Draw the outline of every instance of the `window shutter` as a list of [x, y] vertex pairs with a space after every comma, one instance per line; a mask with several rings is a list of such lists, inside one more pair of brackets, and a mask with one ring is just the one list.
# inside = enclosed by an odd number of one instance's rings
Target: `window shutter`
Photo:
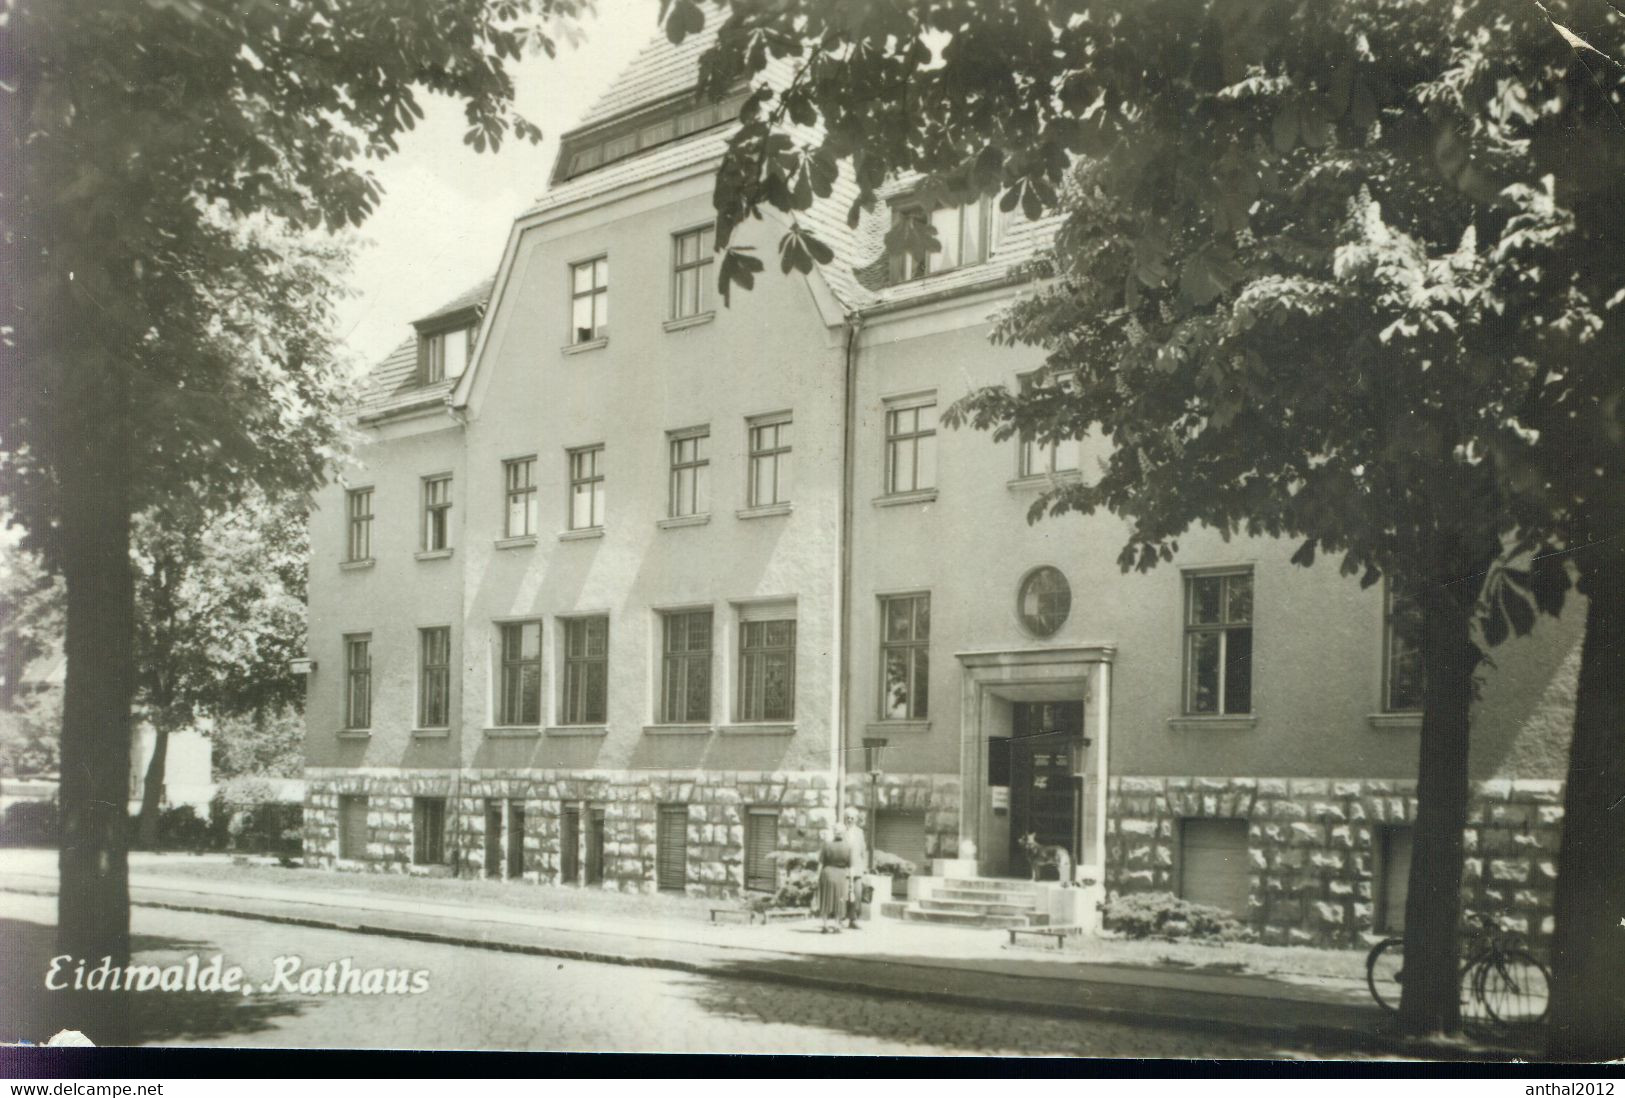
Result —
[[661, 806], [659, 811], [657, 837], [657, 883], [661, 890], [683, 890], [687, 882], [687, 807], [683, 805]]
[[429, 338], [420, 335], [417, 340], [417, 382], [419, 386], [427, 384], [429, 373]]
[[751, 809], [747, 817], [745, 887], [749, 890], [772, 891], [776, 886], [776, 867], [773, 857], [776, 849], [779, 815], [776, 811], [763, 809]]

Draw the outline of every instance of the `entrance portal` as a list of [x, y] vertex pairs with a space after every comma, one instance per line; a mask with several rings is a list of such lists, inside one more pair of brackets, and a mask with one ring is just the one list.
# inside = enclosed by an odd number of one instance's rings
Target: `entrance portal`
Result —
[[[1062, 702], [1017, 703], [1012, 708], [1012, 735], [1009, 741], [1010, 761], [1010, 872], [1017, 876], [1030, 875], [1032, 867], [1022, 840], [1031, 833], [1039, 844], [1066, 849], [1074, 866], [1080, 864], [1079, 829], [1082, 793], [1083, 703], [1074, 701]], [[1040, 878], [1055, 879], [1058, 869], [1052, 865], [1040, 873]]]

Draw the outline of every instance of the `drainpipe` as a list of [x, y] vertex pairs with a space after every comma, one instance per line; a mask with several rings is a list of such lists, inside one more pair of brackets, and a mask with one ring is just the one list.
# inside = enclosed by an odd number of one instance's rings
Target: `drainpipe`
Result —
[[842, 465], [840, 537], [838, 573], [839, 597], [837, 696], [837, 721], [831, 749], [831, 771], [834, 784], [835, 825], [839, 826], [845, 798], [846, 748], [849, 741], [851, 662], [850, 658], [852, 554], [855, 476], [857, 342], [863, 326], [863, 315], [855, 310], [847, 314], [844, 356]]

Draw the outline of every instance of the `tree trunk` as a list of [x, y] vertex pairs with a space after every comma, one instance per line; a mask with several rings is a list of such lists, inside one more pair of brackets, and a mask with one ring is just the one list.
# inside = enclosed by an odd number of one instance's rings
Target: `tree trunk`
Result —
[[166, 763], [168, 732], [167, 722], [161, 718], [152, 722], [154, 733], [153, 752], [145, 772], [140, 816], [138, 845], [140, 849], [152, 851], [159, 849], [158, 823], [161, 804]]
[[1598, 1061], [1625, 1057], [1625, 550], [1612, 546], [1587, 565], [1579, 587], [1589, 600], [1576, 705], [1555, 896], [1555, 932], [1552, 955], [1553, 986], [1547, 1055], [1558, 1061]]
[[[127, 418], [109, 380], [98, 401], [81, 404], [71, 438], [64, 440], [61, 475], [63, 567], [67, 598], [65, 651], [67, 659], [61, 747], [58, 951], [89, 969], [106, 957], [117, 967], [129, 957], [128, 820], [131, 706], [134, 688], [134, 591], [130, 557], [131, 523]], [[81, 1031], [98, 1044], [123, 1043], [130, 1035], [127, 997], [116, 992], [66, 991], [62, 1023]], [[108, 413], [93, 415], [86, 405]]]
[[1472, 640], [1470, 610], [1457, 587], [1432, 585], [1423, 594], [1423, 656], [1426, 678], [1418, 767], [1417, 810], [1413, 825], [1413, 850], [1405, 915], [1404, 972], [1400, 1021], [1412, 1033], [1452, 1033], [1460, 1028], [1458, 944], [1463, 866], [1463, 836], [1468, 806], [1469, 717], [1474, 675], [1481, 655]]

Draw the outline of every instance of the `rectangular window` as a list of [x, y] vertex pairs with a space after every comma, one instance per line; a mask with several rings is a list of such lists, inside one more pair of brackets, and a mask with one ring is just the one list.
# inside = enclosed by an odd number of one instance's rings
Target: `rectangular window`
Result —
[[1081, 442], [1076, 439], [1061, 440], [1048, 445], [1041, 444], [1030, 438], [1023, 438], [1021, 446], [1021, 466], [1018, 474], [1024, 477], [1039, 476], [1074, 471], [1080, 468]]
[[419, 728], [441, 728], [449, 726], [450, 646], [450, 627], [433, 627], [420, 630], [420, 648], [418, 724]]
[[541, 723], [541, 624], [537, 622], [505, 623], [499, 629], [500, 665], [498, 688], [497, 724], [501, 726], [535, 726]]
[[564, 620], [564, 668], [561, 707], [561, 723], [568, 725], [603, 724], [607, 718], [607, 648], [608, 620], [606, 616]]
[[445, 845], [444, 840], [446, 801], [445, 797], [414, 797], [413, 802], [413, 821], [414, 865], [436, 865], [445, 863]]
[[881, 598], [882, 640], [881, 655], [882, 685], [881, 714], [883, 719], [922, 720], [928, 717], [930, 595], [914, 594]]
[[711, 226], [674, 235], [673, 241], [674, 256], [672, 318], [677, 319], [704, 314], [712, 310], [711, 292], [714, 232]]
[[339, 857], [345, 859], [360, 860], [367, 858], [368, 828], [368, 798], [364, 795], [347, 794], [339, 796]]
[[423, 479], [423, 523], [422, 548], [426, 551], [437, 551], [449, 548], [450, 519], [452, 478], [448, 476], [437, 476]]
[[531, 457], [503, 462], [505, 493], [505, 516], [504, 536], [509, 538], [533, 535], [537, 532], [538, 508], [535, 474], [536, 459]]
[[709, 513], [710, 508], [709, 495], [709, 433], [706, 427], [671, 433], [669, 441], [670, 453], [670, 477], [668, 511], [668, 517], [682, 517]]
[[608, 337], [608, 262], [607, 257], [601, 257], [571, 266], [571, 344], [580, 344]]
[[1422, 613], [1418, 601], [1401, 591], [1396, 592], [1391, 582], [1385, 585], [1385, 623], [1384, 710], [1391, 712], [1409, 712], [1422, 710], [1424, 684], [1421, 650]]
[[661, 805], [658, 810], [657, 843], [657, 885], [662, 890], [683, 891], [687, 882], [687, 826], [688, 814], [686, 805]]
[[370, 652], [370, 634], [355, 634], [344, 637], [346, 681], [344, 728], [355, 730], [370, 728], [370, 699], [371, 677]]
[[794, 609], [781, 605], [773, 607], [746, 607], [740, 611], [740, 658], [738, 717], [741, 722], [762, 721], [790, 721], [794, 719], [796, 628]]
[[778, 809], [753, 807], [748, 810], [745, 822], [744, 885], [747, 890], [773, 892], [777, 886], [777, 868], [774, 857], [777, 847], [778, 829], [780, 813]]
[[913, 219], [935, 228], [939, 250], [929, 253], [923, 263], [910, 253], [903, 253], [891, 258], [892, 281], [909, 281], [928, 274], [981, 263], [987, 259], [987, 244], [991, 208], [989, 200], [983, 199], [968, 205], [940, 206], [928, 211], [918, 206], [900, 206], [894, 212], [894, 220]]
[[1190, 575], [1186, 577], [1186, 682], [1185, 711], [1190, 714], [1244, 714], [1252, 712], [1253, 592], [1251, 570], [1236, 573]]
[[573, 530], [597, 528], [603, 526], [605, 501], [604, 446], [599, 445], [569, 451], [570, 501], [569, 528]]
[[932, 488], [936, 483], [936, 444], [937, 410], [934, 397], [921, 400], [888, 405], [886, 415], [886, 493], [900, 493]]
[[474, 327], [463, 327], [423, 337], [425, 341], [425, 383], [459, 378], [465, 371], [474, 345], [475, 331]]
[[712, 611], [706, 610], [668, 613], [662, 616], [663, 645], [661, 710], [660, 719], [663, 723], [704, 723], [711, 719]]
[[363, 561], [371, 559], [371, 529], [373, 517], [372, 506], [373, 488], [349, 490], [347, 494], [347, 513], [348, 531], [346, 560], [351, 561]]
[[790, 497], [790, 416], [786, 415], [760, 418], [749, 422], [749, 485], [748, 502], [751, 507], [767, 506], [788, 501]]

